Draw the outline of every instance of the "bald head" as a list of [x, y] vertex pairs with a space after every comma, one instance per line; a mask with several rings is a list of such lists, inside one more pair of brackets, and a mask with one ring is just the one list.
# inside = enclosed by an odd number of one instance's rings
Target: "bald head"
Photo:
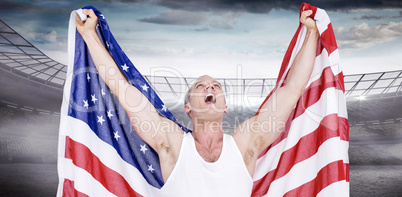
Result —
[[200, 76], [199, 79], [198, 77], [195, 83], [193, 83], [193, 84], [187, 91], [185, 96], [184, 105], [185, 105], [190, 101], [190, 97], [192, 90], [193, 89], [195, 84], [199, 81], [200, 81], [200, 79], [204, 77], [208, 77], [213, 78], [208, 75], [202, 75], [204, 76]]

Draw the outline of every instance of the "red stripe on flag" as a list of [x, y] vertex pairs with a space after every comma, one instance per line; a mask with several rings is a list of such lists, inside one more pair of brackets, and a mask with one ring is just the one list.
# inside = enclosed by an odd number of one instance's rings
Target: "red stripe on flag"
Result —
[[[285, 131], [269, 146], [260, 153], [259, 158], [266, 154], [269, 149], [274, 146], [281, 142], [281, 141], [287, 137], [291, 122], [296, 118], [304, 113], [307, 108], [314, 104], [318, 102], [321, 97], [322, 93], [328, 88], [332, 88], [333, 87], [340, 90], [344, 87], [340, 85], [343, 83], [339, 81], [339, 77], [343, 79], [342, 73], [340, 73], [336, 76], [334, 76], [332, 71], [330, 67], [326, 67], [323, 71], [321, 77], [315, 81], [311, 83], [309, 87], [305, 89], [302, 96], [299, 100], [295, 109], [291, 113], [285, 127]], [[349, 140], [348, 133], [343, 132], [342, 135], [343, 140]], [[348, 122], [343, 128], [348, 132], [349, 129]]]
[[315, 196], [323, 189], [331, 184], [339, 181], [346, 180], [345, 174], [344, 171], [344, 164], [342, 160], [338, 160], [338, 161], [333, 162], [324, 167], [318, 172], [316, 177], [312, 180], [286, 193], [284, 196], [290, 197], [295, 196]]
[[[307, 89], [317, 86], [323, 83], [324, 84], [333, 82], [337, 82], [332, 86], [345, 92], [343, 74], [341, 71], [337, 76], [334, 76], [329, 66], [323, 69], [322, 75], [326, 78], [321, 78], [312, 83]], [[336, 41], [334, 36], [331, 37], [333, 30], [331, 24], [329, 24], [328, 29], [323, 32], [324, 37], [320, 38], [317, 50], [317, 57], [321, 54], [324, 47], [328, 52], [328, 54], [332, 53], [337, 48]], [[296, 45], [297, 36], [301, 30], [300, 25], [298, 29], [292, 40], [287, 52], [286, 52], [277, 81], [278, 84], [288, 65], [295, 43]], [[275, 87], [265, 99], [257, 111], [258, 112], [254, 115], [258, 115], [261, 108], [272, 94], [276, 91], [278, 87]], [[285, 85], [286, 78], [288, 73], [287, 72], [284, 81], [281, 85], [281, 87]], [[306, 92], [305, 90], [304, 95], [305, 97]]]
[[72, 160], [75, 165], [87, 171], [109, 191], [114, 194], [118, 196], [142, 196], [132, 189], [126, 180], [120, 174], [106, 166], [100, 161], [98, 157], [91, 152], [89, 148], [82, 144], [73, 140], [67, 136], [66, 139], [66, 150], [65, 157]]
[[319, 126], [316, 130], [309, 134], [305, 136], [301, 137], [297, 144], [291, 148], [283, 152], [279, 160], [277, 168], [268, 172], [265, 176], [258, 180], [254, 182], [253, 188], [253, 192], [252, 196], [260, 196], [265, 194], [268, 190], [270, 186], [271, 182], [286, 175], [294, 165], [316, 154], [320, 146], [327, 140], [334, 137], [342, 137], [342, 129], [347, 122], [347, 119], [337, 116], [337, 114], [332, 114], [323, 118]]
[[338, 48], [337, 45], [335, 36], [333, 32], [333, 28], [331, 23], [329, 23], [326, 30], [320, 35], [321, 39], [320, 38], [322, 46], [326, 49], [329, 55]]
[[338, 81], [340, 86], [342, 87], [342, 90], [345, 94], [345, 89], [344, 80], [343, 71], [341, 71], [337, 76], [337, 81]]
[[[299, 35], [302, 28], [302, 26], [301, 22], [299, 22], [299, 26], [292, 39], [286, 52], [283, 60], [281, 65], [281, 69], [278, 76], [277, 81], [278, 84], [284, 73], [289, 65], [288, 65], [293, 51], [295, 46], [297, 42], [297, 39]], [[315, 15], [317, 10], [317, 7], [311, 6], [312, 5], [306, 3], [302, 3], [300, 7], [299, 16], [299, 20], [303, 10], [312, 10], [313, 12], [311, 16], [313, 19]]]
[[[322, 52], [324, 47], [327, 51], [329, 56], [333, 51], [337, 50], [337, 45], [334, 33], [333, 32], [332, 24], [330, 23], [329, 23], [326, 30], [320, 35], [320, 38], [318, 43], [317, 52], [316, 56], [319, 56]], [[302, 27], [301, 23], [300, 23], [298, 28], [290, 43], [288, 48], [285, 54], [284, 58], [282, 62], [280, 71], [277, 80], [277, 84], [278, 84], [286, 70], [290, 66], [289, 63], [292, 53], [297, 42], [297, 39], [300, 33]], [[313, 12], [311, 16], [313, 19], [315, 15], [317, 10], [317, 7], [311, 5], [306, 3], [302, 3], [300, 7], [300, 16], [304, 8], [306, 10], [312, 10]], [[262, 103], [260, 107], [255, 115], [258, 115], [261, 108], [271, 95], [276, 91], [277, 87], [275, 87], [266, 98]], [[345, 89], [344, 91], [343, 75], [342, 74], [341, 82], [342, 82], [341, 86], [344, 93]], [[284, 81], [285, 82], [287, 77], [288, 76], [285, 76]], [[282, 87], [285, 83], [282, 83], [281, 86]]]
[[293, 118], [294, 119], [303, 114], [307, 108], [319, 101], [323, 92], [328, 88], [334, 88], [340, 90], [342, 90], [342, 86], [340, 86], [338, 78], [340, 77], [338, 76], [334, 76], [333, 71], [332, 73], [331, 67], [326, 67], [322, 72], [321, 77], [315, 81], [310, 84], [303, 92], [303, 94], [299, 100], [297, 104], [296, 111]]
[[76, 190], [74, 186], [74, 181], [68, 179], [64, 179], [63, 188], [63, 197], [89, 197], [89, 196], [83, 193]]
[[284, 58], [282, 62], [280, 71], [277, 80], [277, 82], [278, 84], [282, 77], [282, 76], [285, 72], [288, 66], [292, 53], [293, 50], [297, 42], [298, 35], [300, 34], [301, 28], [300, 24], [295, 34], [292, 39], [286, 52]]
[[[292, 52], [297, 42], [297, 39], [300, 33], [302, 26], [302, 25], [299, 21], [299, 25], [298, 28], [293, 37], [286, 52], [283, 60], [281, 65], [281, 69], [278, 76], [277, 81], [278, 84], [280, 80], [281, 80], [282, 76], [286, 70], [289, 65], [288, 66], [292, 53]], [[299, 19], [303, 10], [312, 10], [313, 12], [311, 16], [313, 19], [317, 10], [317, 7], [311, 6], [311, 5], [306, 3], [302, 3], [300, 7], [299, 15]], [[265, 102], [264, 100], [263, 104]]]
[[344, 166], [344, 167], [346, 174], [346, 181], [349, 182], [350, 178], [350, 172], [349, 163], [345, 163]]
[[[316, 153], [316, 151], [323, 142], [331, 137], [331, 135], [325, 134], [318, 134], [315, 132], [326, 132], [321, 130], [331, 130], [336, 127], [338, 137], [339, 136], [342, 140], [348, 141], [349, 137], [348, 133], [349, 127], [347, 119], [338, 116], [335, 114], [336, 119], [331, 118], [324, 117], [318, 129], [313, 133], [301, 138], [297, 145], [282, 153], [277, 169], [270, 171], [261, 179], [254, 183], [253, 196], [260, 196], [266, 194], [272, 181], [288, 173], [295, 163], [299, 162], [307, 158]], [[319, 101], [324, 91], [328, 88], [334, 88], [345, 92], [343, 73], [341, 72], [335, 76], [330, 67], [326, 67], [323, 71], [320, 78], [313, 82], [304, 92], [296, 107], [292, 112], [286, 124], [285, 130], [277, 140], [263, 151], [260, 155], [260, 157], [266, 154], [269, 149], [277, 144], [287, 137], [289, 129], [293, 120], [303, 114], [307, 108]], [[287, 73], [283, 76], [288, 68], [290, 59], [301, 30], [302, 25], [299, 26], [293, 38], [285, 55], [277, 81], [277, 85], [266, 98], [256, 113], [257, 116], [261, 108], [273, 93], [280, 87], [286, 84]], [[326, 30], [320, 35], [319, 45], [317, 51], [317, 56], [321, 54], [324, 48], [326, 49], [329, 55], [337, 49], [337, 46], [331, 22], [329, 23]], [[316, 14], [317, 8], [308, 4], [303, 3], [300, 8], [300, 15], [303, 10], [313, 10], [312, 18]], [[342, 173], [336, 176], [345, 176], [349, 180], [349, 164], [344, 164]], [[282, 78], [284, 78], [284, 81], [279, 87], [278, 84]], [[315, 137], [318, 137], [322, 139], [316, 139]]]

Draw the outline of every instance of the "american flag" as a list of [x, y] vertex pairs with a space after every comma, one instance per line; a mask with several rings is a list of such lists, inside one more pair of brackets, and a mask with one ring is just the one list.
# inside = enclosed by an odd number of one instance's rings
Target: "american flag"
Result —
[[[58, 196], [160, 196], [159, 189], [164, 185], [157, 154], [134, 131], [126, 114], [117, 100], [99, 76], [83, 40], [76, 30], [75, 23], [76, 12], [73, 12], [70, 17], [69, 36], [69, 62], [61, 112], [58, 157], [58, 171], [59, 177]], [[348, 160], [347, 156], [348, 140], [348, 127], [344, 95], [344, 90], [337, 49], [329, 18], [323, 10], [312, 7], [321, 35], [320, 51], [316, 59], [316, 64], [308, 86], [288, 121], [286, 132], [260, 156], [254, 176], [253, 196], [293, 196], [297, 195], [308, 196], [318, 195], [331, 196], [337, 195], [344, 196], [348, 194]], [[138, 88], [152, 103], [161, 115], [174, 121], [185, 131], [189, 131], [178, 123], [151, 87], [130, 61], [118, 45], [110, 31], [104, 16], [94, 7], [84, 7], [93, 9], [100, 20], [96, 30], [104, 44], [131, 84]], [[286, 54], [278, 80], [278, 88], [286, 77], [287, 70], [304, 39], [305, 29], [300, 25]]]
[[[152, 196], [164, 184], [158, 158], [157, 153], [140, 138], [133, 129], [126, 113], [115, 97], [110, 91], [98, 74], [88, 50], [81, 36], [76, 30], [75, 23], [76, 13], [75, 11], [70, 15], [69, 36], [69, 61], [67, 77], [65, 84], [61, 115], [59, 140], [58, 165], [59, 181], [58, 196]], [[96, 8], [88, 6], [84, 9], [93, 9], [99, 19], [97, 30], [99, 36], [117, 64], [126, 76], [130, 83], [139, 89], [157, 109], [159, 114], [175, 122], [185, 131], [190, 131], [179, 124], [146, 80], [138, 71], [123, 52], [111, 33], [104, 17]]]
[[[286, 124], [286, 128], [279, 138], [264, 151], [260, 154], [253, 177], [254, 181], [252, 196], [349, 196], [349, 162], [348, 158], [349, 136], [349, 128], [344, 91], [343, 73], [341, 68], [338, 50], [332, 26], [329, 18], [325, 11], [316, 7], [303, 3], [300, 8], [300, 15], [304, 6], [305, 10], [314, 10], [311, 17], [315, 19], [320, 35], [314, 69], [306, 88], [291, 114]], [[287, 73], [296, 55], [302, 46], [306, 33], [306, 28], [300, 23], [285, 55], [277, 81], [277, 85], [266, 99], [277, 89], [282, 86], [287, 77]]]

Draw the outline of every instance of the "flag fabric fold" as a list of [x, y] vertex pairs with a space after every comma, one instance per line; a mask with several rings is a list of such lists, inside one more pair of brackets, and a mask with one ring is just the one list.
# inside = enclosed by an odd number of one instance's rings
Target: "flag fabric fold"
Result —
[[[300, 7], [300, 15], [304, 9], [313, 11], [312, 17], [316, 22], [320, 35], [314, 68], [307, 86], [286, 123], [285, 130], [278, 139], [260, 154], [253, 177], [254, 183], [252, 196], [349, 196], [349, 162], [348, 158], [349, 136], [349, 127], [347, 116], [343, 77], [336, 41], [330, 20], [326, 12], [319, 8], [303, 3]], [[264, 102], [279, 88], [283, 85], [295, 57], [303, 43], [307, 30], [301, 22], [289, 46], [282, 63], [276, 86], [267, 97]]]
[[[61, 111], [58, 153], [58, 167], [59, 183], [57, 196], [161, 196], [159, 190], [164, 184], [157, 153], [140, 138], [132, 128], [130, 121], [121, 105], [99, 76], [84, 41], [76, 29], [75, 22], [77, 14], [73, 11], [70, 17], [68, 46], [69, 60]], [[348, 139], [348, 126], [342, 73], [339, 63], [339, 56], [331, 24], [325, 11], [306, 4], [301, 5], [312, 10], [321, 36], [314, 69], [307, 87], [292, 113], [287, 124], [285, 132], [259, 156], [254, 176], [253, 196], [345, 196], [349, 193]], [[93, 9], [99, 20], [97, 28], [98, 35], [122, 72], [132, 84], [146, 96], [161, 116], [168, 118], [180, 126], [186, 133], [191, 131], [181, 126], [169, 111], [147, 81], [134, 66], [122, 50], [114, 38], [102, 13], [93, 7], [83, 7]], [[300, 25], [285, 54], [275, 90], [283, 84], [287, 72], [303, 42], [306, 31], [305, 27]]]

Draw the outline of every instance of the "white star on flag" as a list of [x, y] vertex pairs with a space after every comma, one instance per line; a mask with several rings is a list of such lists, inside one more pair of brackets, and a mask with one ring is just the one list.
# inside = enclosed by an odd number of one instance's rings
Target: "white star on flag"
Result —
[[145, 84], [142, 86], [141, 86], [144, 91], [147, 91], [149, 87]]
[[102, 87], [101, 92], [102, 96], [106, 95], [105, 94], [104, 90], [103, 89]]
[[162, 109], [160, 109], [166, 112], [167, 109], [165, 105], [162, 105]]
[[118, 138], [122, 137], [118, 135], [118, 131], [117, 131], [115, 132], [114, 133], [114, 137], [116, 140], [117, 142], [118, 140]]
[[98, 99], [95, 97], [95, 93], [94, 95], [91, 95], [92, 99], [91, 101], [95, 104]]
[[128, 67], [125, 63], [122, 67], [123, 70], [127, 72], [129, 67]]
[[89, 100], [83, 100], [84, 104], [83, 108], [84, 106], [87, 110], [89, 106], [88, 101]]
[[145, 151], [149, 150], [146, 148], [146, 144], [143, 145], [140, 145], [141, 149], [139, 150], [142, 151], [145, 155]]
[[89, 75], [89, 73], [87, 73], [87, 77], [88, 83], [90, 79], [91, 79]]
[[153, 169], [152, 164], [150, 165], [148, 165], [148, 172], [149, 170], [152, 174], [155, 169]]
[[110, 109], [108, 112], [107, 110], [107, 115], [110, 120], [113, 115], [111, 112], [111, 111]]
[[104, 120], [102, 115], [100, 116], [96, 116], [98, 117], [98, 121], [96, 122], [98, 122], [102, 125], [105, 120]]

